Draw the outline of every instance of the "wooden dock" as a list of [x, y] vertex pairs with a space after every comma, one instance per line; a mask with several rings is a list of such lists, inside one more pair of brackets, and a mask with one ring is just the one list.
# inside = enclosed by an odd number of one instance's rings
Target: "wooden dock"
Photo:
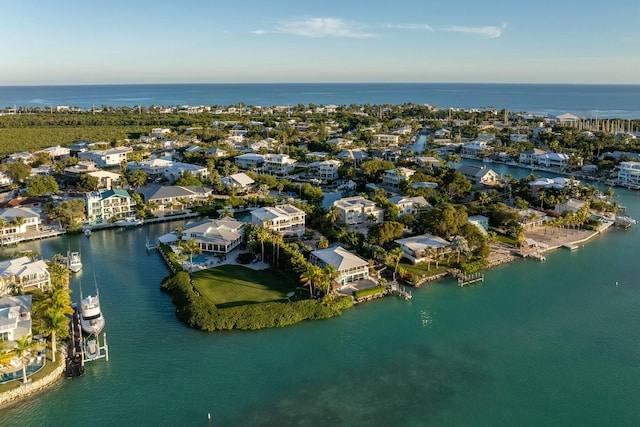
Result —
[[457, 278], [458, 286], [463, 287], [470, 284], [480, 282], [484, 282], [484, 274], [478, 273], [467, 274], [459, 270], [451, 270], [452, 275]]

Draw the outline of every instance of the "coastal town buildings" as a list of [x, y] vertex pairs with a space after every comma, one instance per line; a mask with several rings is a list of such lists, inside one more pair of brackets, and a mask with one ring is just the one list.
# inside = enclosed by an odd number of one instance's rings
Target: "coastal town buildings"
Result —
[[129, 153], [133, 152], [133, 148], [124, 146], [105, 150], [85, 151], [77, 154], [79, 159], [92, 161], [99, 167], [107, 167], [120, 166], [123, 162], [127, 161], [127, 157]]
[[382, 183], [383, 186], [391, 191], [395, 192], [399, 191], [403, 183], [409, 179], [416, 172], [413, 170], [408, 168], [400, 167], [399, 168], [387, 170], [384, 173]]
[[157, 205], [157, 210], [163, 211], [178, 206], [184, 207], [185, 206], [191, 205], [195, 202], [206, 202], [212, 193], [212, 189], [203, 187], [191, 186], [184, 187], [182, 186], [162, 186], [146, 200], [150, 203], [152, 202]]
[[0, 238], [4, 238], [8, 236], [16, 237], [24, 234], [31, 230], [36, 231], [40, 229], [42, 223], [40, 213], [29, 207], [11, 207], [0, 210]]

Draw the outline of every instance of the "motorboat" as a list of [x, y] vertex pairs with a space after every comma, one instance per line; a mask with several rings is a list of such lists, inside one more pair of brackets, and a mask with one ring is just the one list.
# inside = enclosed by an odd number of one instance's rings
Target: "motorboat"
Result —
[[88, 334], [95, 335], [99, 334], [103, 329], [105, 325], [105, 321], [101, 311], [98, 292], [96, 290], [96, 295], [91, 297], [91, 295], [81, 299], [80, 323], [83, 331]]
[[71, 272], [76, 273], [77, 273], [82, 269], [82, 265], [80, 253], [78, 252], [70, 252], [67, 258], [67, 266]]
[[85, 348], [85, 358], [88, 360], [93, 360], [99, 358], [101, 354], [100, 349], [99, 343], [98, 343], [97, 339], [90, 339], [86, 341]]
[[145, 222], [141, 219], [137, 218], [134, 216], [129, 216], [122, 219], [118, 220], [114, 222], [114, 225], [121, 227], [130, 227], [142, 225]]

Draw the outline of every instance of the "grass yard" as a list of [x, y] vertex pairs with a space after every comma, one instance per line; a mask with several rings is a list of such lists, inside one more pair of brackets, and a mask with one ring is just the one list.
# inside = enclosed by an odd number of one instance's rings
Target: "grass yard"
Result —
[[292, 283], [289, 278], [271, 269], [257, 271], [238, 265], [224, 265], [215, 268], [199, 271], [192, 274], [194, 286], [204, 299], [220, 308], [272, 301], [287, 300], [287, 293], [293, 291], [298, 287], [298, 283]]

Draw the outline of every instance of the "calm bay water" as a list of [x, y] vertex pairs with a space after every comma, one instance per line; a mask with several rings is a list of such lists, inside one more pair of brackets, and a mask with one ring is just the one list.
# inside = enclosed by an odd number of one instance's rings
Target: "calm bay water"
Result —
[[640, 85], [495, 84], [441, 84], [421, 83], [393, 84], [389, 83], [309, 84], [178, 84], [118, 85], [38, 86], [0, 86], [0, 107], [18, 106], [41, 107], [64, 105], [89, 109], [93, 106], [206, 105], [234, 105], [240, 103], [262, 106], [308, 104], [326, 105], [375, 104], [397, 104], [408, 103], [429, 104], [441, 108], [503, 108], [540, 115], [551, 114], [555, 115], [568, 112], [584, 117], [640, 119]]
[[[85, 377], [61, 381], [47, 392], [0, 411], [0, 426], [79, 425], [206, 425], [209, 411], [216, 425], [245, 426], [300, 425], [318, 426], [391, 425], [413, 426], [580, 425], [637, 425], [640, 419], [637, 397], [640, 375], [640, 285], [637, 280], [640, 270], [634, 260], [640, 241], [638, 226], [628, 231], [612, 230], [574, 251], [555, 250], [544, 263], [522, 260], [488, 271], [484, 284], [460, 289], [449, 279], [413, 291], [411, 302], [389, 297], [353, 308], [339, 318], [299, 324], [288, 328], [253, 332], [207, 333], [191, 330], [176, 319], [170, 298], [159, 290], [159, 282], [169, 273], [157, 253], [146, 253], [144, 239], [180, 226], [180, 222], [133, 229], [96, 232], [90, 238], [75, 236], [25, 244], [14, 250], [36, 249], [46, 256], [80, 248], [85, 266], [81, 275], [73, 280], [74, 299], [78, 300], [80, 281], [85, 292], [93, 291], [94, 274], [99, 285], [110, 348], [110, 360], [89, 363]], [[640, 213], [640, 193], [617, 190], [632, 216]]]

